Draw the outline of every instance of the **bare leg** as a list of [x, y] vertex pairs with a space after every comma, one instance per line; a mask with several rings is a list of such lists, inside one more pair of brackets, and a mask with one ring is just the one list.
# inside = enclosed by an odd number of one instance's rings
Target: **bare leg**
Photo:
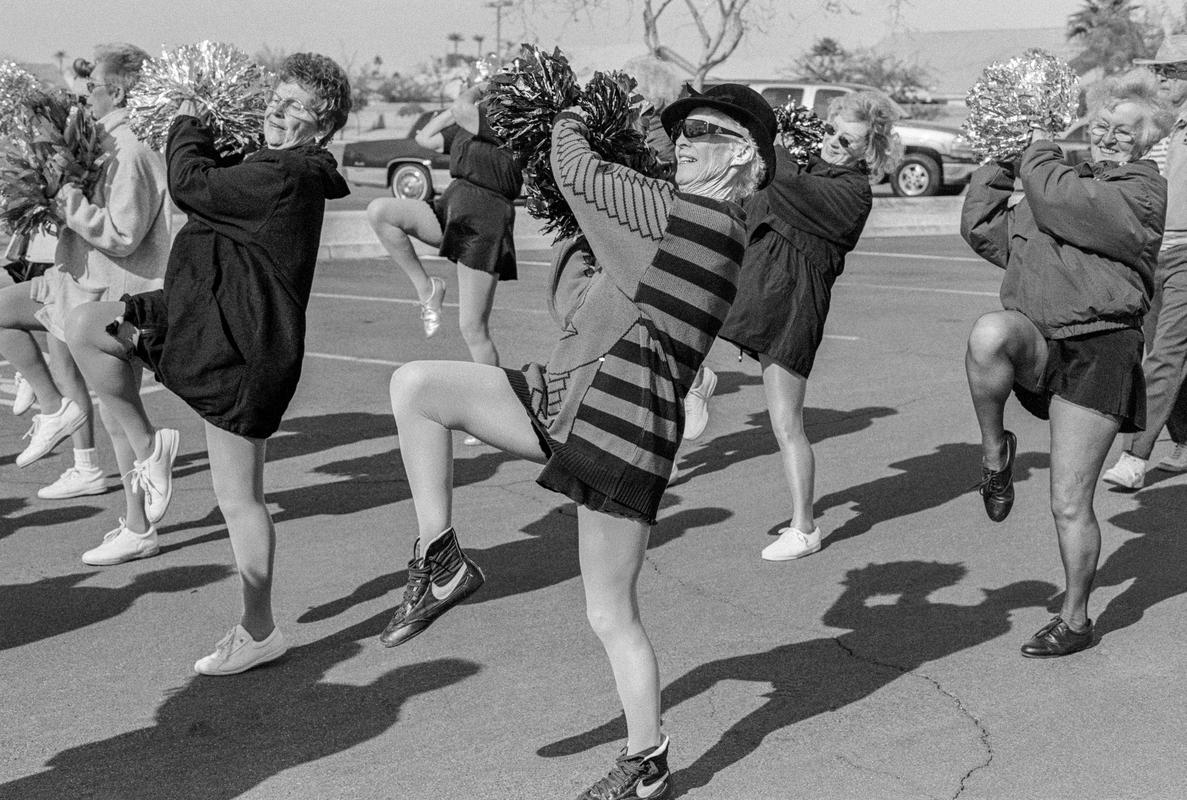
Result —
[[142, 460], [151, 455], [154, 431], [142, 403], [139, 392], [139, 378], [134, 372], [140, 368], [132, 365], [121, 341], [107, 333], [106, 326], [124, 312], [124, 304], [119, 302], [96, 302], [82, 305], [74, 310], [67, 321], [67, 343], [89, 386], [96, 392], [107, 409], [108, 418], [119, 425], [136, 458]]
[[457, 269], [459, 292], [459, 327], [474, 362], [494, 366], [499, 366], [499, 356], [490, 335], [489, 322], [498, 281], [498, 275], [472, 269], [458, 262]]
[[437, 246], [441, 243], [442, 231], [432, 208], [426, 202], [397, 198], [377, 198], [369, 203], [367, 210], [368, 222], [393, 261], [410, 279], [421, 303], [426, 302], [430, 297], [432, 286], [409, 237], [414, 237], [432, 246]]
[[1003, 410], [1017, 376], [1027, 376], [1034, 382], [1041, 375], [1046, 363], [1046, 343], [1037, 327], [1027, 317], [1016, 311], [1000, 311], [986, 314], [977, 320], [970, 335], [965, 362], [970, 391], [982, 436], [983, 466], [989, 469], [999, 469], [1004, 465], [1005, 451]]
[[661, 743], [659, 678], [656, 655], [640, 619], [637, 592], [637, 581], [644, 559], [650, 528], [642, 522], [607, 515], [578, 506], [579, 558], [589, 623], [601, 641], [609, 659], [627, 723], [627, 753], [637, 753]]
[[[132, 487], [131, 472], [136, 457], [121, 426], [110, 415], [104, 403], [98, 405], [100, 418], [111, 440], [123, 487], [126, 505], [125, 516], [125, 527], [136, 533], [145, 533], [150, 526], [145, 513], [145, 500], [143, 490]], [[139, 389], [141, 371], [136, 369], [136, 382]]]
[[50, 369], [55, 383], [62, 395], [71, 399], [86, 415], [86, 423], [71, 436], [74, 448], [81, 450], [94, 448], [94, 427], [93, 420], [94, 410], [85, 380], [65, 342], [51, 335], [47, 340], [50, 356]]
[[781, 452], [785, 476], [791, 493], [792, 505], [791, 527], [809, 534], [815, 529], [813, 506], [814, 498], [814, 456], [803, 426], [803, 412], [807, 382], [805, 378], [772, 361], [765, 356], [760, 356], [763, 381], [773, 431]]
[[242, 588], [243, 612], [240, 624], [257, 641], [265, 640], [275, 627], [271, 603], [275, 542], [275, 529], [265, 505], [263, 483], [266, 440], [244, 437], [223, 430], [207, 422], [205, 427], [213, 486], [218, 504], [226, 522]]
[[1118, 419], [1070, 403], [1056, 396], [1052, 400], [1050, 412], [1051, 444], [1051, 507], [1056, 527], [1066, 582], [1066, 592], [1060, 616], [1075, 630], [1081, 630], [1088, 624], [1087, 605], [1095, 574], [1101, 545], [1100, 530], [1093, 508], [1094, 492], [1103, 463], [1119, 427]]
[[32, 335], [32, 331], [45, 331], [45, 326], [33, 315], [41, 306], [29, 296], [28, 284], [16, 284], [0, 289], [0, 354], [28, 381], [36, 396], [41, 414], [52, 414], [60, 410], [62, 395], [55, 383], [38, 344]]
[[452, 430], [464, 430], [492, 446], [528, 460], [543, 461], [543, 454], [531, 422], [501, 369], [487, 365], [453, 361], [417, 361], [397, 369], [391, 380], [390, 394], [400, 442], [400, 453], [409, 482], [417, 515], [422, 552], [437, 535], [451, 526], [453, 477]]

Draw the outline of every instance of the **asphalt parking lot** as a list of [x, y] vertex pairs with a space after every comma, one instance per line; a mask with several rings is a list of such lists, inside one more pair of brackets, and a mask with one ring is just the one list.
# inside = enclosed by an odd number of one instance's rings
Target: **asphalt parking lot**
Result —
[[[1187, 779], [1181, 748], [1187, 542], [1182, 537], [1187, 477], [1157, 472], [1138, 494], [1100, 489], [1097, 506], [1105, 541], [1092, 612], [1101, 640], [1082, 654], [1052, 661], [1023, 660], [1017, 647], [1058, 609], [1062, 579], [1049, 512], [1047, 431], [1012, 402], [1006, 419], [1019, 436], [1016, 509], [1002, 525], [987, 521], [972, 487], [978, 477], [978, 437], [962, 369], [964, 338], [977, 315], [997, 307], [999, 273], [950, 236], [864, 238], [841, 280], [807, 397], [806, 421], [817, 457], [817, 515], [828, 536], [822, 552], [794, 563], [767, 564], [757, 554], [789, 514], [756, 366], [719, 341], [707, 361], [720, 377], [707, 433], [681, 449], [680, 470], [654, 529], [640, 592], [644, 617], [659, 653], [671, 762], [682, 797], [711, 799], [1178, 798]], [[66, 467], [68, 447], [21, 471], [13, 463], [28, 422], [8, 414], [10, 366], [0, 366], [0, 798], [151, 800], [194, 798], [569, 798], [606, 772], [625, 734], [609, 670], [584, 617], [576, 558], [574, 506], [533, 483], [537, 468], [485, 447], [457, 447], [455, 521], [462, 542], [489, 577], [484, 589], [409, 645], [389, 651], [375, 641], [400, 595], [416, 526], [386, 393], [394, 366], [419, 358], [463, 359], [451, 264], [428, 262], [451, 285], [442, 333], [424, 340], [410, 290], [382, 258], [324, 260], [314, 287], [303, 381], [281, 431], [268, 445], [267, 496], [279, 531], [276, 610], [292, 649], [280, 661], [233, 678], [199, 678], [190, 668], [236, 620], [239, 605], [229, 546], [210, 486], [200, 422], [180, 401], [149, 383], [145, 400], [155, 422], [182, 430], [174, 504], [161, 527], [160, 556], [111, 568], [86, 567], [78, 557], [114, 525], [123, 503], [117, 492], [71, 501], [39, 501], [33, 493]], [[542, 297], [547, 251], [523, 249], [520, 280], [499, 287], [492, 327], [505, 365], [545, 358], [554, 334]], [[100, 436], [104, 465], [114, 471], [109, 444]]]

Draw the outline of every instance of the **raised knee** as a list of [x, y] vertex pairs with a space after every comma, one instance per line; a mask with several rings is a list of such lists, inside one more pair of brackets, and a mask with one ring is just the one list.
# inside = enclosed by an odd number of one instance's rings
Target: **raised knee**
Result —
[[428, 383], [429, 372], [425, 367], [424, 362], [416, 361], [401, 365], [392, 375], [389, 385], [389, 392], [393, 413], [398, 416], [415, 404], [417, 398]]
[[981, 362], [992, 360], [1003, 352], [1008, 340], [1008, 329], [1000, 318], [996, 315], [991, 313], [983, 316], [975, 323], [969, 337], [967, 350], [969, 357], [976, 361]]

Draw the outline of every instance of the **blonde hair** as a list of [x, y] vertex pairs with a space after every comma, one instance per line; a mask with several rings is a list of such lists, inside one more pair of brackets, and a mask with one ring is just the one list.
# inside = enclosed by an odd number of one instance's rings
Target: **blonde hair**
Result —
[[1142, 108], [1144, 112], [1139, 129], [1135, 134], [1133, 151], [1136, 158], [1146, 154], [1153, 145], [1168, 134], [1175, 121], [1175, 113], [1166, 99], [1161, 96], [1159, 79], [1150, 71], [1139, 67], [1122, 74], [1106, 78], [1091, 85], [1087, 90], [1086, 97], [1089, 118], [1096, 116], [1102, 110], [1112, 111], [1123, 102], [1130, 102]]
[[903, 144], [893, 127], [900, 117], [899, 111], [887, 96], [879, 92], [865, 90], [841, 95], [830, 102], [827, 111], [827, 119], [842, 118], [867, 124], [868, 128], [865, 145], [865, 160], [870, 169], [872, 180], [878, 180], [897, 165], [903, 154]]
[[150, 58], [147, 52], [137, 46], [126, 43], [111, 43], [99, 45], [95, 48], [95, 59], [91, 70], [102, 64], [106, 69], [111, 82], [124, 89], [125, 94], [133, 88], [139, 80], [144, 63]]
[[654, 107], [657, 113], [679, 97], [683, 82], [668, 64], [652, 56], [641, 56], [630, 60], [623, 65], [623, 71], [635, 78], [637, 83], [635, 91]]

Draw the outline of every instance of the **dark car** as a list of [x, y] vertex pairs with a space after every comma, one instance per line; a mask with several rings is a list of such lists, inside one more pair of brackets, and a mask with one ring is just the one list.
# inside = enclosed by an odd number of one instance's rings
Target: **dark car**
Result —
[[347, 143], [343, 149], [342, 162], [345, 176], [348, 181], [355, 184], [387, 187], [394, 197], [427, 200], [442, 192], [451, 180], [449, 173], [449, 156], [423, 147], [415, 141], [415, 134], [439, 112], [429, 111], [419, 115], [406, 135], [399, 138], [376, 138]]

